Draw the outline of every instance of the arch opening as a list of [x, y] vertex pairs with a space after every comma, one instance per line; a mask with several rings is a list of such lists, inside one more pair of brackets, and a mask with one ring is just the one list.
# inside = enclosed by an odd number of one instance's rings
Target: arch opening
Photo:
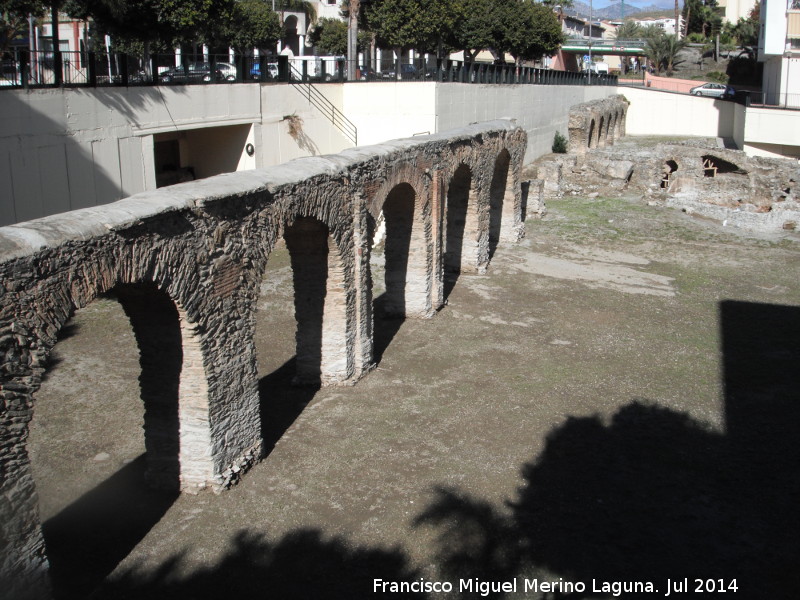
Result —
[[61, 330], [60, 340], [50, 354], [53, 358], [35, 398], [28, 448], [37, 489], [43, 533], [53, 586], [57, 597], [83, 597], [99, 584], [138, 544], [167, 511], [181, 490], [194, 491], [213, 482], [212, 444], [209, 424], [207, 384], [200, 339], [182, 309], [153, 283], [120, 284], [79, 311]]
[[477, 193], [473, 185], [472, 172], [467, 165], [461, 164], [455, 172], [448, 187], [446, 210], [446, 222], [445, 249], [443, 257], [444, 277], [444, 299], [448, 298], [461, 272], [477, 272], [479, 226]]
[[344, 271], [339, 251], [326, 225], [313, 217], [300, 217], [286, 227], [284, 236], [290, 256], [294, 285], [294, 301], [297, 326], [296, 383], [317, 385], [346, 380], [350, 374], [347, 346], [347, 307]]
[[261, 426], [264, 451], [268, 453], [314, 397], [321, 386], [345, 381], [353, 375], [353, 358], [348, 335], [346, 282], [340, 253], [327, 225], [314, 217], [298, 217], [284, 228], [283, 239], [272, 249], [262, 281], [256, 312], [255, 340], [258, 368]]
[[514, 224], [514, 198], [513, 177], [509, 177], [510, 163], [511, 158], [508, 150], [503, 150], [496, 158], [490, 187], [489, 208], [489, 236], [488, 241], [489, 261], [493, 258], [499, 243], [501, 239], [510, 239], [512, 235], [511, 231]]
[[662, 175], [660, 184], [660, 188], [663, 189], [669, 190], [672, 184], [672, 174], [678, 170], [678, 165], [676, 161], [672, 160], [667, 160], [664, 165], [662, 169]]
[[722, 174], [737, 174], [746, 175], [747, 171], [741, 168], [737, 165], [713, 155], [702, 155], [702, 165], [704, 177], [715, 177]]
[[587, 147], [591, 149], [595, 147], [596, 143], [595, 139], [595, 121], [593, 118], [590, 122], [588, 134], [587, 139]]

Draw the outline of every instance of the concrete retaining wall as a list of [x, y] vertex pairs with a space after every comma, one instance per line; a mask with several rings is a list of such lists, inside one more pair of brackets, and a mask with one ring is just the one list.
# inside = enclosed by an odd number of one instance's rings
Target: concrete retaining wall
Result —
[[[235, 84], [230, 85], [139, 87], [106, 89], [6, 90], [0, 95], [0, 226], [71, 210], [104, 204], [144, 191], [156, 189], [156, 144], [173, 141], [180, 147], [180, 157], [172, 167], [190, 170], [197, 177], [280, 164], [295, 158], [336, 153], [353, 145], [308, 99], [302, 86]], [[566, 134], [569, 106], [615, 93], [613, 87], [515, 85], [511, 86], [421, 82], [378, 83], [320, 85], [316, 88], [358, 126], [360, 146], [421, 134], [439, 132], [499, 118], [513, 118], [528, 134], [527, 161], [550, 151], [556, 129]], [[253, 144], [253, 156], [246, 153], [246, 144]]]

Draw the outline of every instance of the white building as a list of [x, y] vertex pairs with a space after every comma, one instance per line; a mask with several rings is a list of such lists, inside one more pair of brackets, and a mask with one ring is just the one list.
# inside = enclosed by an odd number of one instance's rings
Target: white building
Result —
[[735, 24], [740, 18], [747, 18], [755, 6], [757, 0], [717, 0], [717, 7], [723, 9], [723, 19], [727, 22]]
[[[667, 34], [673, 35], [676, 34], [676, 22], [674, 17], [670, 18], [666, 17], [660, 17], [656, 18], [646, 18], [633, 21], [643, 27], [655, 26], [663, 30]], [[678, 33], [682, 32], [684, 28], [684, 20], [681, 14], [679, 17], [679, 26]]]
[[800, 108], [800, 0], [762, 0], [760, 16], [761, 29], [759, 39], [758, 58], [763, 64], [763, 72], [762, 89], [764, 93], [764, 104], [785, 107]]

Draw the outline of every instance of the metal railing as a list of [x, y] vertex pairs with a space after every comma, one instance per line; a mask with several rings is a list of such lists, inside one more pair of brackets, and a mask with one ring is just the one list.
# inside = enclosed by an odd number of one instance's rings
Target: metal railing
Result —
[[[87, 87], [106, 86], [207, 84], [242, 82], [289, 82], [291, 78], [306, 83], [347, 82], [347, 63], [343, 58], [323, 57], [245, 56], [213, 55], [197, 56], [153, 55], [148, 61], [129, 55], [99, 52], [35, 52], [19, 51], [14, 57], [3, 60], [0, 66], [0, 88], [83, 86]], [[617, 76], [579, 73], [513, 65], [439, 60], [398, 61], [374, 65], [354, 64], [356, 76], [351, 82], [378, 81], [429, 81], [489, 84], [592, 85], [617, 85]]]
[[747, 91], [740, 93], [745, 94], [745, 106], [783, 109], [792, 110], [800, 110], [800, 94], [760, 92]]
[[291, 66], [290, 81], [294, 88], [301, 92], [311, 105], [316, 108], [348, 139], [355, 145], [358, 145], [357, 127], [327, 98], [315, 86], [303, 81], [305, 75]]

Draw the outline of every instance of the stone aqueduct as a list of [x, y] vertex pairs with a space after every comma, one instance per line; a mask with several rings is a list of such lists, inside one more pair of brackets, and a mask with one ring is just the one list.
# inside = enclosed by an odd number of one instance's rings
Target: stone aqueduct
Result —
[[589, 149], [600, 148], [613, 145], [614, 141], [625, 135], [625, 123], [629, 102], [621, 96], [617, 95], [601, 100], [589, 102], [573, 106], [569, 115], [568, 131], [569, 151], [579, 155], [585, 154]]
[[[59, 332], [77, 309], [86, 306], [102, 293], [113, 291], [130, 320], [139, 348], [148, 482], [188, 492], [228, 487], [262, 455], [262, 444], [254, 337], [256, 304], [270, 253], [282, 236], [290, 253], [295, 289], [297, 379], [328, 385], [353, 383], [373, 369], [373, 307], [370, 255], [379, 214], [385, 218], [385, 311], [401, 316], [427, 318], [444, 304], [444, 271], [484, 271], [498, 242], [522, 238], [526, 209], [521, 174], [527, 134], [509, 121], [494, 121], [451, 132], [349, 150], [337, 155], [300, 159], [269, 169], [234, 173], [141, 194], [115, 203], [0, 228], [0, 350], [3, 356], [0, 383], [0, 587], [13, 597], [48, 597], [48, 567], [26, 442], [37, 391]], [[533, 188], [527, 210], [536, 208]]]

